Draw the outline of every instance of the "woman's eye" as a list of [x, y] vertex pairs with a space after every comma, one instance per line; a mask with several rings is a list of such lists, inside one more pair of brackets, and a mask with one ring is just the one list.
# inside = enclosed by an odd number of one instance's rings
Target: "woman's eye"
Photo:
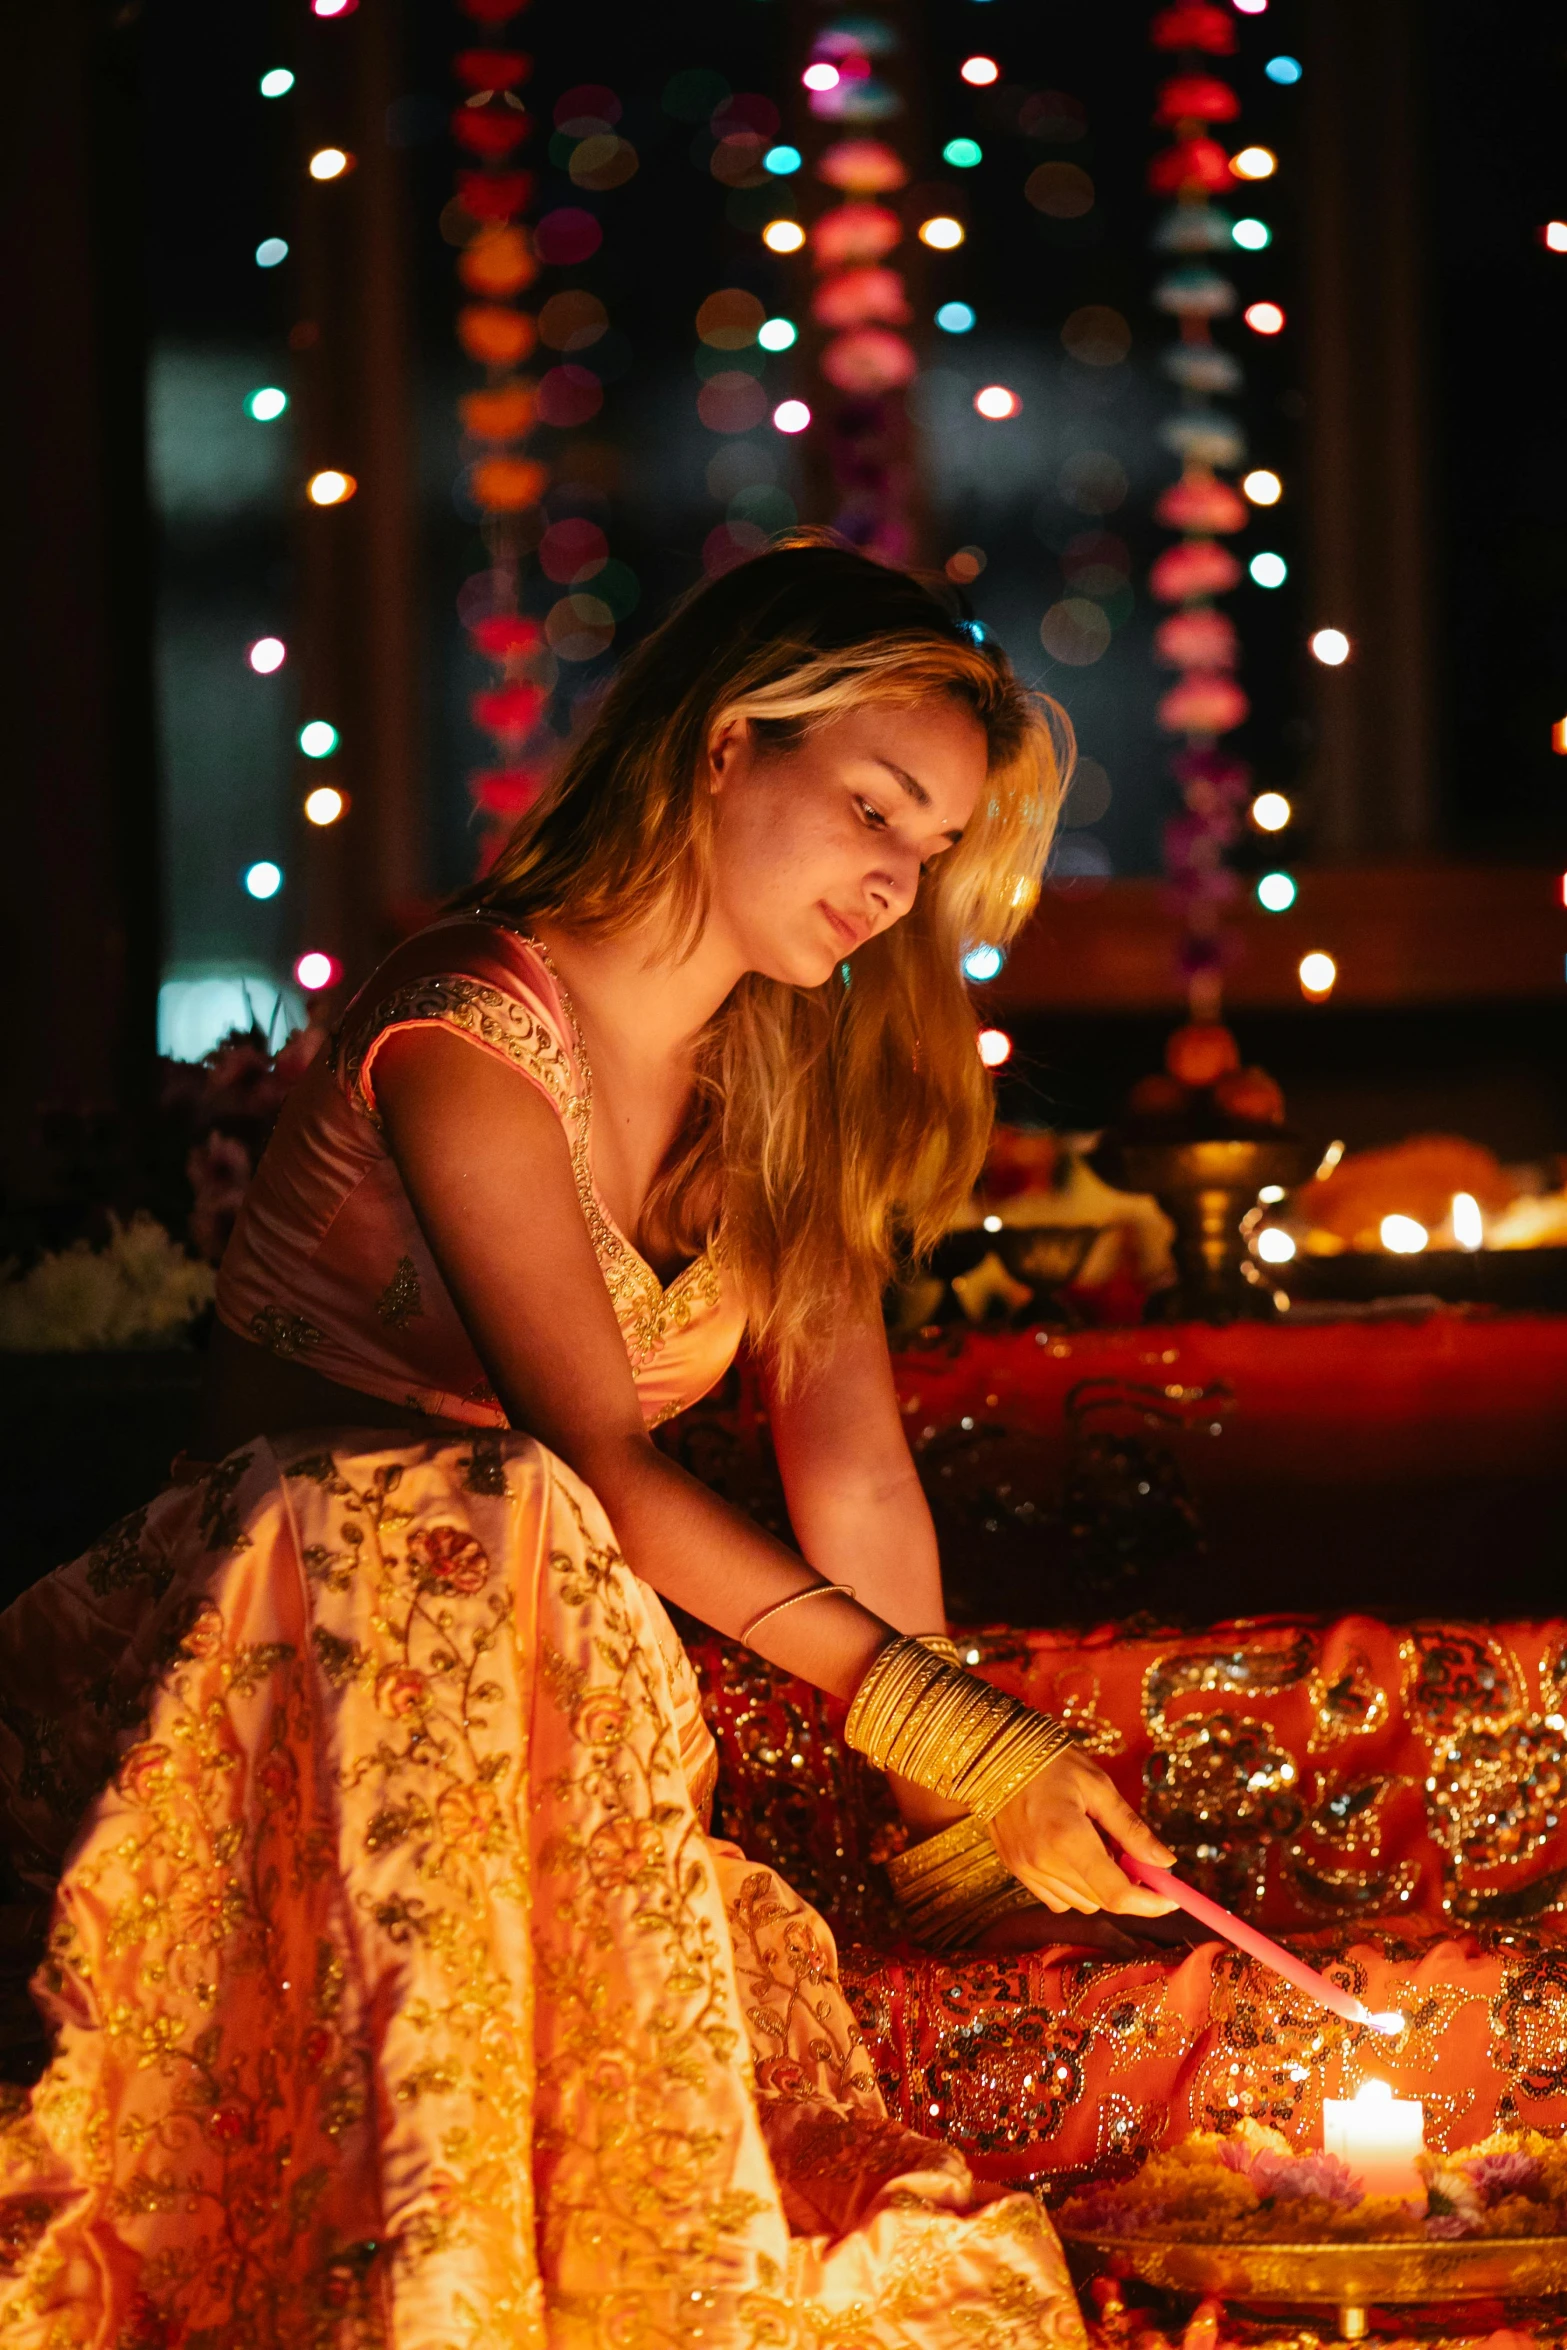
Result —
[[861, 813], [867, 823], [878, 829], [886, 829], [887, 820], [883, 812], [872, 803], [862, 798], [857, 803]]

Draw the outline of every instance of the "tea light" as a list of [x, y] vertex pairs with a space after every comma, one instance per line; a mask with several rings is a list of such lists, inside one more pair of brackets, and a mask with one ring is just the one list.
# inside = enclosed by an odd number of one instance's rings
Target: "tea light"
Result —
[[1363, 2183], [1365, 2194], [1419, 2199], [1425, 2192], [1414, 2158], [1423, 2150], [1423, 2106], [1421, 2101], [1395, 2098], [1388, 2083], [1369, 2079], [1351, 2100], [1324, 2099], [1324, 2151], [1341, 2157]]

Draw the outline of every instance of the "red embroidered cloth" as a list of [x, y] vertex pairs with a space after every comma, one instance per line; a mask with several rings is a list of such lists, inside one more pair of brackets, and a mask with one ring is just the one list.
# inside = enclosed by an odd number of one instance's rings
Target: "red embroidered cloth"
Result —
[[1349, 1616], [1333, 1622], [1275, 1619], [1173, 1634], [1039, 1631], [977, 1635], [970, 1641], [988, 1677], [1071, 1719], [1120, 1786], [1180, 1852], [1183, 1872], [1341, 1977], [1374, 2009], [1402, 2011], [1408, 2028], [1390, 2042], [1351, 2029], [1224, 1944], [1117, 1958], [1057, 1945], [1021, 1955], [934, 1961], [903, 1944], [876, 1857], [896, 1840], [879, 1786], [842, 1745], [840, 1711], [815, 1692], [712, 1640], [695, 1648], [719, 1749], [724, 1828], [821, 1906], [849, 1949], [843, 1971], [889, 2100], [904, 2119], [954, 2137], [984, 2176], [1057, 2182], [1129, 2166], [1155, 2143], [1249, 2112], [1303, 2143], [1320, 2143], [1322, 2097], [1349, 2094], [1370, 2073], [1425, 2101], [1428, 2144], [1455, 2147], [1499, 2126], [1567, 2127], [1567, 1943], [1558, 1924], [1567, 1894], [1567, 1622], [1396, 1626]]

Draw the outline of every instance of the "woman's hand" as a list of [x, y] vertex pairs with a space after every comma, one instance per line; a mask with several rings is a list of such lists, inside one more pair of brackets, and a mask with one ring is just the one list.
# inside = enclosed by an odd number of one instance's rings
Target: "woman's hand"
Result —
[[1067, 1747], [1006, 1803], [990, 1825], [1000, 1858], [1028, 1890], [1053, 1911], [1105, 1912], [1150, 1917], [1168, 1913], [1177, 1905], [1130, 1880], [1112, 1858], [1099, 1831], [1103, 1829], [1134, 1856], [1156, 1866], [1172, 1866], [1175, 1858], [1119, 1794], [1106, 1774], [1076, 1747]]

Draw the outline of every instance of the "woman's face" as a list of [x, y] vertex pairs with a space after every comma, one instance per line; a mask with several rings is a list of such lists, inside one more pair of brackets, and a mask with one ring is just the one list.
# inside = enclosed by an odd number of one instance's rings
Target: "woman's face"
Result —
[[921, 870], [947, 853], [970, 820], [987, 775], [987, 741], [979, 721], [956, 699], [937, 695], [910, 706], [867, 705], [850, 715], [824, 723], [793, 750], [769, 751], [742, 719], [724, 728], [711, 749], [712, 786], [717, 798], [715, 881], [710, 922], [746, 969], [800, 987], [820, 986], [859, 945], [903, 918], [913, 903]]

